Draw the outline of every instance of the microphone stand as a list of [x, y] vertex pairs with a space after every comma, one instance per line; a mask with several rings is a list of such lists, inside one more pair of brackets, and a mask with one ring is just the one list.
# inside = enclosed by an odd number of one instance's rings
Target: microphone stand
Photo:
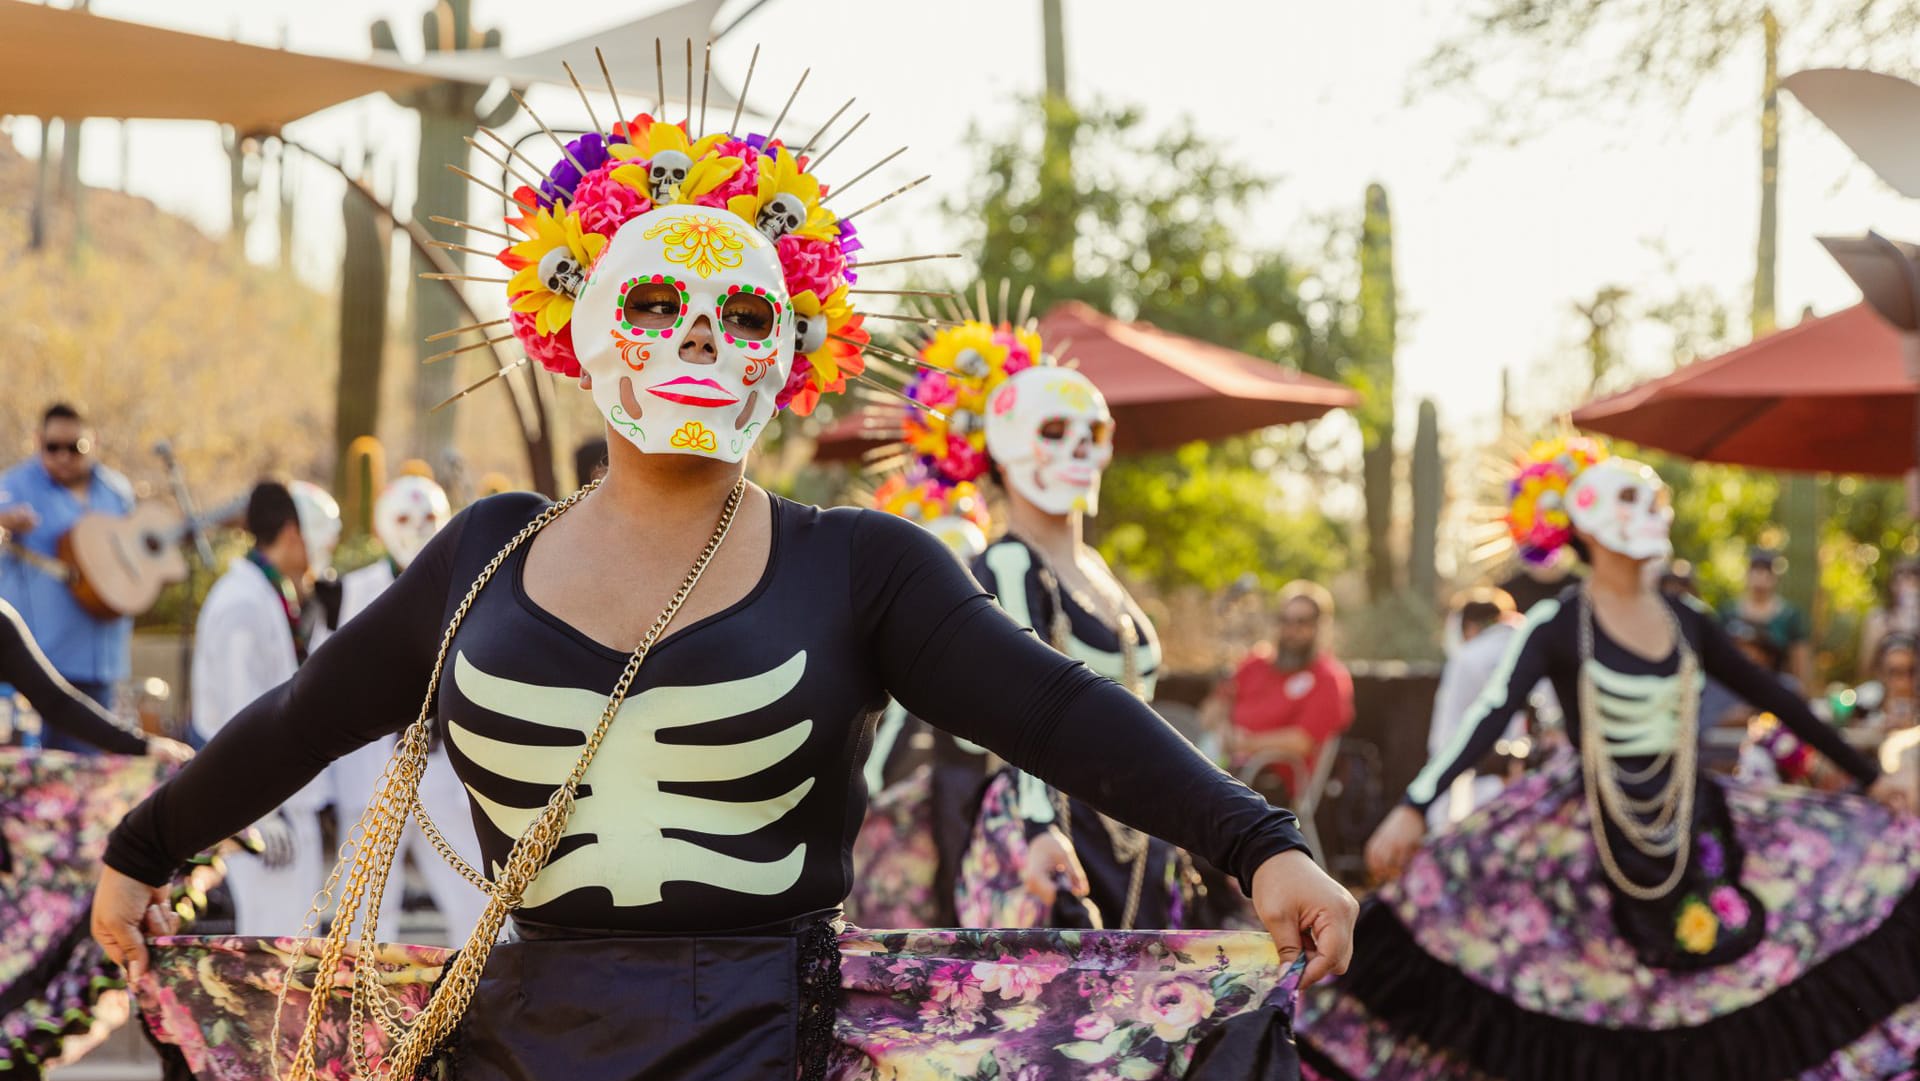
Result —
[[181, 692], [173, 700], [182, 703], [177, 734], [192, 743], [193, 734], [191, 698], [192, 640], [196, 628], [200, 593], [198, 589], [201, 570], [211, 574], [215, 566], [215, 556], [184, 475], [174, 455], [169, 441], [161, 440], [151, 448], [163, 463], [175, 500], [184, 518], [199, 560], [188, 560], [186, 603], [183, 607], [183, 639], [188, 645], [180, 654], [177, 682]]

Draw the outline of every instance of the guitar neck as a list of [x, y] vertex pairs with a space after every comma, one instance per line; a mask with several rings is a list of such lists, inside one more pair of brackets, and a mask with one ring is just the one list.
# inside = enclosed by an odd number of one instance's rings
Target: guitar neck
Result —
[[69, 583], [72, 579], [72, 571], [66, 564], [55, 558], [46, 556], [27, 547], [9, 538], [2, 547], [25, 563], [63, 583]]

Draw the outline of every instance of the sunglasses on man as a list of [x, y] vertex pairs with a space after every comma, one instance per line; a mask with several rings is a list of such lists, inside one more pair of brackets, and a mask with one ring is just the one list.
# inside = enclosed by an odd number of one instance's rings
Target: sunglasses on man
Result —
[[42, 445], [42, 449], [47, 455], [52, 456], [63, 454], [69, 454], [85, 457], [91, 450], [91, 441], [85, 438], [69, 442], [46, 441]]

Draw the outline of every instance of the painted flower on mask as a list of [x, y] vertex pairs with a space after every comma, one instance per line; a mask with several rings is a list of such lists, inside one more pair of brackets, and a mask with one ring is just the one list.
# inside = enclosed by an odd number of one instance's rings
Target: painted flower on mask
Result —
[[676, 449], [702, 451], [711, 453], [717, 450], [717, 439], [713, 432], [703, 424], [697, 421], [687, 421], [670, 437], [670, 446]]
[[574, 303], [574, 296], [551, 291], [540, 275], [541, 263], [551, 253], [562, 248], [582, 277], [592, 267], [608, 242], [607, 236], [583, 231], [578, 217], [570, 212], [557, 216], [542, 208], [513, 221], [529, 237], [509, 247], [508, 254], [521, 264], [507, 285], [513, 311], [535, 314], [538, 333], [550, 335], [567, 326], [571, 319]]
[[709, 278], [723, 270], [735, 269], [742, 265], [745, 241], [738, 230], [715, 217], [691, 215], [655, 223], [642, 234], [643, 239], [661, 238], [668, 249], [666, 255], [667, 261], [683, 265], [703, 278]]

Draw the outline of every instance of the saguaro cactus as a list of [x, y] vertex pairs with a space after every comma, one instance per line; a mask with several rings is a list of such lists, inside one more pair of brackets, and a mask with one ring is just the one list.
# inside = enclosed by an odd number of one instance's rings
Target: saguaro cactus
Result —
[[[349, 186], [342, 203], [345, 230], [345, 248], [339, 304], [339, 364], [336, 393], [335, 441], [338, 484], [349, 484], [352, 448], [359, 439], [374, 436], [378, 429], [389, 288], [388, 252], [391, 232], [386, 214], [355, 187]], [[357, 518], [349, 520], [351, 529], [362, 528]]]
[[1409, 548], [1409, 590], [1418, 601], [1435, 599], [1438, 591], [1437, 547], [1441, 508], [1444, 497], [1444, 469], [1436, 407], [1432, 399], [1423, 399], [1420, 404], [1411, 464], [1412, 498], [1411, 533]]
[[1363, 437], [1363, 481], [1367, 550], [1367, 582], [1370, 598], [1380, 600], [1394, 592], [1397, 578], [1391, 539], [1395, 484], [1394, 371], [1397, 334], [1397, 293], [1394, 275], [1390, 210], [1385, 188], [1374, 183], [1367, 188], [1360, 251], [1360, 325], [1357, 344], [1357, 373], [1362, 402], [1357, 417]]
[[[447, 164], [466, 165], [470, 157], [464, 140], [482, 126], [496, 128], [512, 118], [518, 107], [512, 96], [504, 95], [484, 113], [478, 111], [485, 89], [466, 83], [442, 82], [393, 97], [396, 102], [417, 112], [421, 126], [412, 219], [423, 224], [434, 214], [470, 222], [468, 182], [446, 170]], [[498, 48], [502, 37], [498, 28], [479, 33], [472, 26], [470, 0], [439, 0], [422, 17], [422, 38], [428, 54]], [[435, 458], [452, 445], [454, 415], [452, 409], [429, 415], [430, 408], [453, 392], [457, 370], [453, 363], [419, 368], [415, 394], [419, 417], [416, 452]], [[412, 326], [418, 360], [441, 348], [421, 341], [429, 334], [458, 325], [461, 313], [439, 284], [419, 281], [417, 274], [432, 269], [416, 253], [411, 288]], [[383, 19], [370, 27], [375, 49], [399, 51], [391, 26]]]

